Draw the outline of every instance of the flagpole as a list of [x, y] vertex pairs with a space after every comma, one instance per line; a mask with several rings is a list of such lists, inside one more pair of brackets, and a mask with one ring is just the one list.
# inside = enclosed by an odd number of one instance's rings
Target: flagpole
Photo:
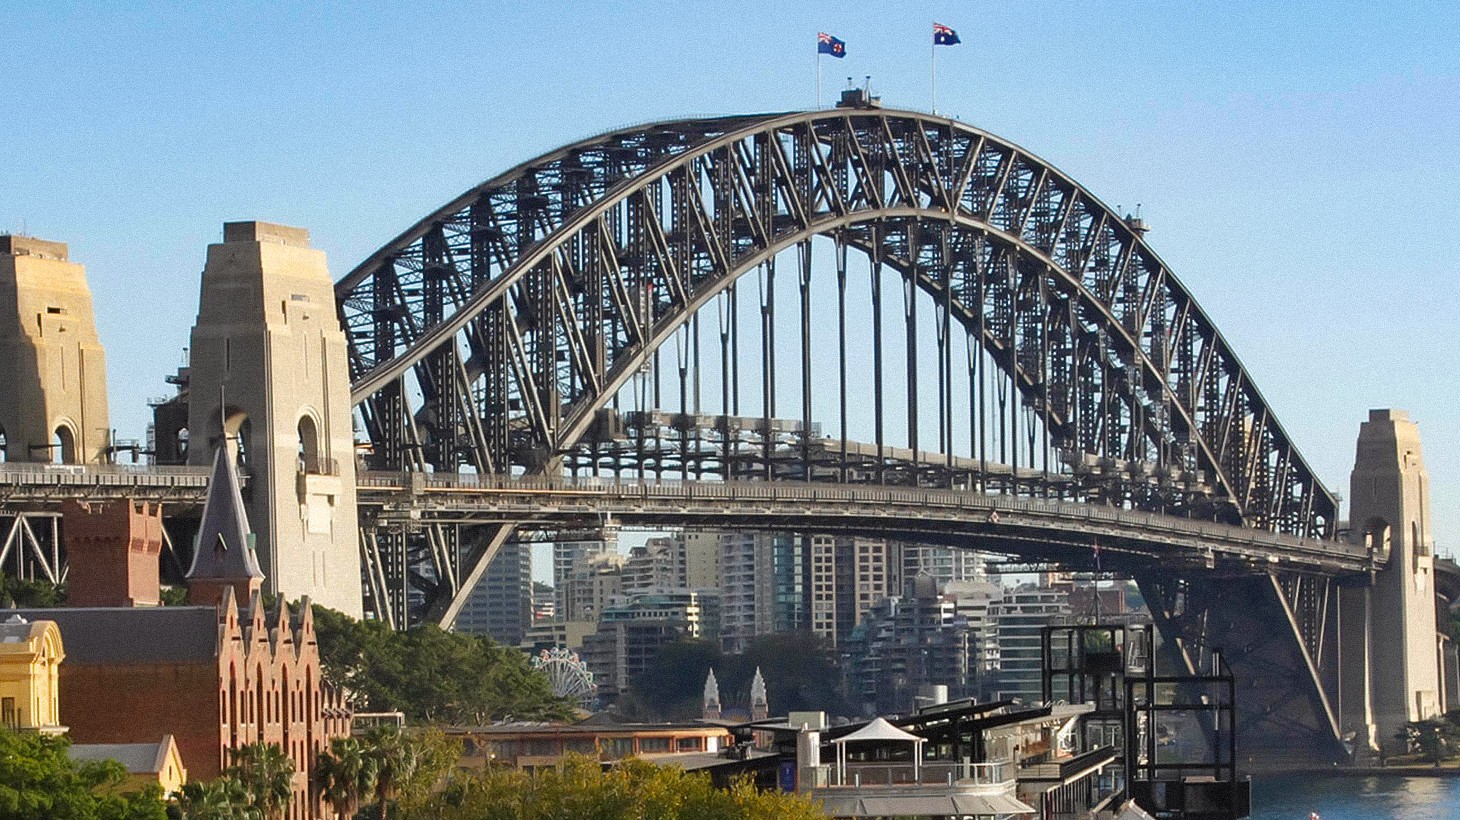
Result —
[[819, 110], [822, 104], [822, 57], [818, 42], [818, 50], [816, 56], [816, 109]]
[[[936, 34], [934, 34], [931, 43], [931, 83], [932, 113], [936, 115], [937, 111], [936, 106], [936, 57], [937, 49]], [[934, 24], [936, 27], [936, 20]]]

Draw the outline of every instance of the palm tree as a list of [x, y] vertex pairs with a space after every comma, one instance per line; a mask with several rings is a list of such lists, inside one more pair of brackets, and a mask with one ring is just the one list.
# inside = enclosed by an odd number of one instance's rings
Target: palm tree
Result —
[[332, 740], [329, 750], [319, 754], [316, 766], [316, 784], [324, 798], [342, 818], [354, 817], [363, 799], [375, 791], [377, 779], [377, 760], [354, 737], [337, 737]]
[[170, 815], [185, 820], [259, 820], [261, 813], [250, 803], [249, 796], [241, 783], [230, 777], [224, 776], [209, 782], [193, 781], [185, 784], [180, 791]]
[[266, 818], [281, 818], [293, 795], [294, 763], [279, 746], [271, 743], [257, 742], [240, 747], [232, 751], [232, 763], [227, 772], [242, 785], [249, 796], [251, 803]]
[[375, 797], [379, 804], [379, 820], [387, 820], [389, 803], [396, 795], [402, 783], [406, 781], [414, 774], [417, 763], [417, 747], [394, 726], [379, 726], [366, 735], [366, 754], [375, 761]]

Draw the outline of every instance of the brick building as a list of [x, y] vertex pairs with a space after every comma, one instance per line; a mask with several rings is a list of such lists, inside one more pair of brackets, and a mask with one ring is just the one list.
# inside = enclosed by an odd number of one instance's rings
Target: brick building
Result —
[[55, 621], [67, 648], [59, 676], [60, 717], [76, 744], [152, 743], [172, 734], [190, 778], [206, 781], [217, 777], [226, 766], [230, 750], [258, 741], [279, 745], [295, 763], [294, 792], [289, 818], [333, 817], [322, 802], [309, 798], [314, 760], [333, 738], [350, 734], [350, 713], [340, 694], [323, 684], [311, 610], [305, 598], [295, 614], [284, 604], [266, 610], [259, 592], [261, 578], [234, 471], [224, 456], [218, 456], [189, 575], [190, 606], [135, 606], [157, 596], [139, 591], [138, 568], [152, 584], [157, 570], [134, 558], [138, 550], [154, 556], [160, 532], [151, 519], [161, 512], [132, 505], [125, 515], [97, 505], [68, 511], [67, 529], [88, 534], [86, 575], [119, 577], [95, 581], [93, 606], [18, 611], [25, 619]]

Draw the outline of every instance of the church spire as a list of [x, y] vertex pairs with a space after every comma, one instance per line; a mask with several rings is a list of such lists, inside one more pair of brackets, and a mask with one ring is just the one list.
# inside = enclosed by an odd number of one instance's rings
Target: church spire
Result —
[[707, 720], [720, 720], [722, 712], [718, 683], [713, 668], [711, 668], [705, 681], [703, 699], [703, 718]]
[[264, 575], [259, 566], [236, 472], [227, 454], [227, 440], [216, 452], [201, 524], [194, 546], [193, 560], [186, 577], [191, 602], [200, 605], [216, 605], [223, 596], [223, 587], [232, 588], [238, 601], [249, 601], [261, 587]]
[[751, 721], [763, 720], [769, 717], [769, 711], [766, 687], [760, 668], [757, 666], [751, 685], [750, 693], [751, 701]]

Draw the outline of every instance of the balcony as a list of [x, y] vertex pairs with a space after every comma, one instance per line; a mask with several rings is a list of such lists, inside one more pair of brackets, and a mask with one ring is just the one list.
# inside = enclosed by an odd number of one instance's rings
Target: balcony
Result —
[[838, 773], [836, 765], [828, 764], [817, 767], [816, 784], [817, 788], [873, 788], [882, 786], [933, 785], [958, 786], [972, 790], [987, 787], [1001, 789], [1014, 782], [1014, 767], [1008, 762], [983, 763], [931, 761], [915, 765], [911, 763], [847, 762], [844, 772]]
[[1034, 809], [1020, 802], [1015, 795], [1014, 767], [1008, 763], [977, 763], [934, 761], [915, 766], [911, 763], [848, 762], [840, 773], [835, 765], [823, 765], [801, 771], [801, 790], [822, 803], [823, 812], [828, 816], [848, 818], [902, 816], [1026, 815], [1035, 813]]

